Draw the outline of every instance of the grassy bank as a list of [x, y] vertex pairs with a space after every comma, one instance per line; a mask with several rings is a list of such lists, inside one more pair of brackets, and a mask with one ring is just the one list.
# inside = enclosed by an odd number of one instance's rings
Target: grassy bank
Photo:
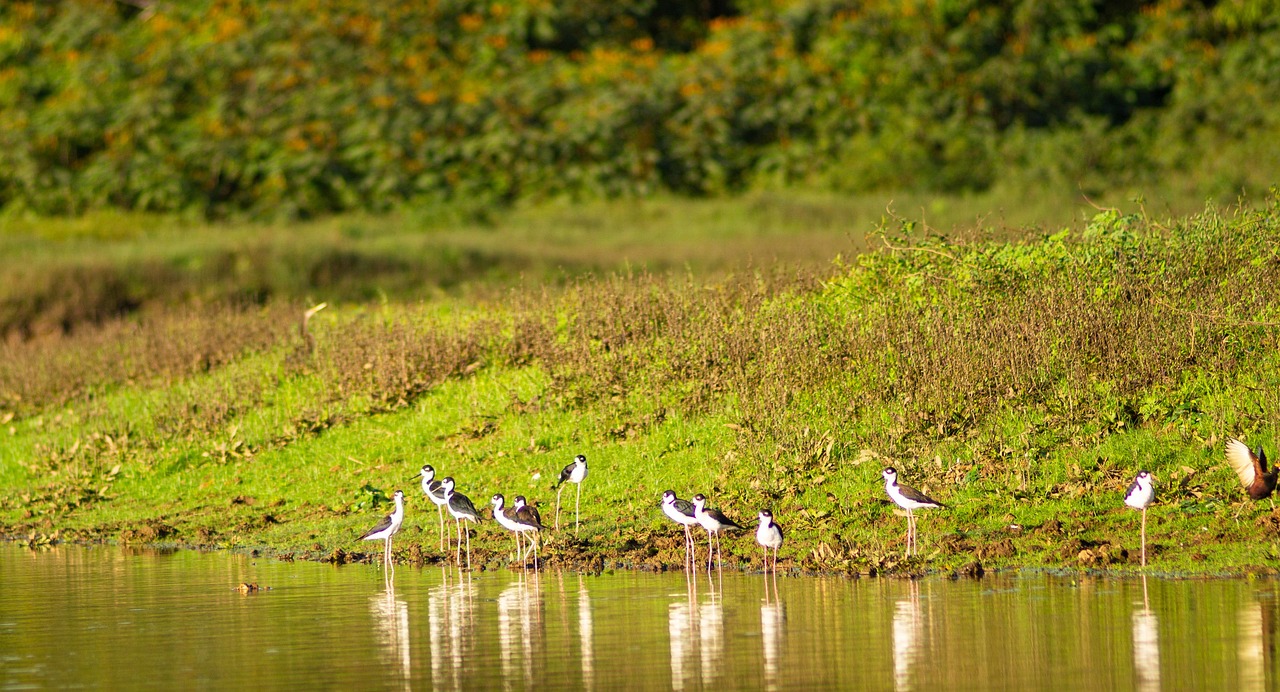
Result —
[[[1149, 515], [1154, 570], [1199, 573], [1236, 572], [1280, 567], [1279, 514], [1245, 502], [1220, 453], [1228, 434], [1271, 448], [1280, 396], [1276, 325], [1280, 323], [1280, 206], [1274, 198], [1255, 208], [1159, 219], [1104, 209], [1079, 227], [1007, 240], [940, 240], [909, 224], [888, 226], [869, 252], [841, 262], [699, 273], [615, 272], [409, 302], [346, 303], [313, 319], [314, 350], [293, 330], [298, 308], [276, 303], [153, 315], [55, 338], [6, 344], [0, 358], [0, 523], [8, 535], [268, 548], [304, 558], [359, 559], [369, 548], [351, 540], [382, 513], [394, 488], [410, 490], [409, 528], [396, 547], [401, 560], [437, 560], [435, 512], [407, 478], [429, 462], [480, 504], [495, 492], [527, 495], [553, 514], [555, 474], [579, 452], [591, 459], [581, 538], [554, 532], [546, 540], [550, 560], [581, 567], [679, 565], [682, 538], [656, 509], [661, 491], [703, 492], [732, 516], [747, 519], [767, 505], [789, 531], [783, 564], [806, 570], [875, 573], [1023, 566], [1131, 568], [1136, 558], [1137, 515], [1122, 508], [1119, 495], [1140, 467], [1155, 473], [1159, 502]], [[922, 559], [901, 560], [902, 519], [884, 502], [880, 471], [887, 464], [954, 508], [921, 519]], [[510, 542], [490, 521], [472, 542], [481, 563], [497, 566]], [[746, 536], [725, 543], [731, 561], [756, 555]]]

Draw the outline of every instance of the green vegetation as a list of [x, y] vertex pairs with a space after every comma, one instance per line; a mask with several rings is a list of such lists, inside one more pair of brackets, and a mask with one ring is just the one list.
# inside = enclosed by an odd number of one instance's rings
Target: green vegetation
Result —
[[[1272, 449], [1280, 400], [1280, 293], [1280, 199], [1273, 194], [1258, 206], [1166, 218], [1102, 208], [1086, 224], [1003, 239], [942, 239], [915, 222], [891, 220], [867, 251], [830, 265], [725, 267], [711, 272], [610, 271], [421, 299], [340, 305], [311, 320], [314, 350], [296, 333], [299, 304], [276, 300], [230, 307], [197, 302], [0, 346], [0, 525], [8, 535], [271, 548], [298, 557], [352, 559], [371, 548], [351, 541], [381, 512], [395, 487], [410, 491], [410, 528], [396, 544], [400, 559], [435, 560], [435, 512], [407, 477], [430, 462], [480, 504], [495, 492], [528, 495], [552, 515], [554, 473], [580, 451], [591, 459], [581, 541], [553, 531], [546, 541], [551, 561], [585, 567], [680, 564], [682, 537], [656, 509], [661, 491], [703, 492], [730, 514], [745, 520], [769, 505], [789, 532], [783, 561], [806, 570], [886, 573], [983, 566], [1133, 566], [1138, 516], [1121, 505], [1120, 494], [1138, 468], [1154, 472], [1159, 496], [1148, 526], [1154, 571], [1233, 572], [1280, 567], [1279, 513], [1246, 500], [1220, 456], [1228, 434]], [[922, 559], [900, 558], [904, 522], [885, 505], [879, 472], [886, 463], [954, 508], [920, 519]], [[480, 561], [496, 567], [510, 542], [491, 522], [473, 543]], [[749, 537], [725, 542], [737, 558], [757, 555]]]
[[[909, 193], [848, 196], [791, 190], [705, 200], [667, 198], [521, 206], [483, 221], [461, 219], [450, 209], [381, 215], [341, 215], [304, 223], [193, 223], [174, 216], [104, 211], [68, 218], [0, 218], [0, 336], [19, 339], [64, 332], [137, 313], [196, 304], [266, 305], [273, 302], [402, 300], [488, 294], [527, 282], [559, 284], [576, 276], [623, 271], [692, 271], [702, 275], [782, 260], [798, 266], [827, 266], [836, 254], [850, 255], [865, 248], [866, 232], [899, 214], [947, 231], [980, 226], [985, 237], [1008, 237], [1026, 233], [1029, 227], [1055, 228], [1084, 221], [1096, 210], [1076, 195], [1053, 190], [1017, 195], [1004, 190], [961, 196]], [[1171, 215], [1203, 208], [1203, 199], [1185, 197], [1170, 186], [1152, 191], [1151, 208]], [[1122, 188], [1097, 198], [1099, 203], [1118, 203], [1128, 192]]]
[[1092, 196], [1117, 186], [1148, 186], [1176, 178], [1191, 197], [1263, 193], [1280, 172], [1276, 101], [1280, 101], [1280, 12], [1273, 0], [1099, 2], [1095, 0], [723, 0], [700, 2], [506, 0], [502, 2], [390, 0], [197, 0], [186, 2], [65, 0], [0, 4], [0, 204], [8, 213], [75, 214], [104, 207], [208, 216], [313, 217], [334, 211], [433, 208], [444, 201], [474, 215], [522, 199], [636, 197], [665, 192], [699, 195], [794, 185], [844, 192], [888, 189], [926, 191], [1080, 189]]

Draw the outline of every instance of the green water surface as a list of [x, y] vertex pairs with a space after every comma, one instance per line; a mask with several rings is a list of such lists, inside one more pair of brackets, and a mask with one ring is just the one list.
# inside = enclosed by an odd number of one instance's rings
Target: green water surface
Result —
[[[1275, 644], [1280, 587], [1275, 581], [1065, 578], [1032, 573], [970, 580], [850, 580], [835, 578], [779, 578], [776, 596], [761, 575], [725, 573], [722, 580], [692, 582], [681, 574], [618, 573], [595, 576], [561, 573], [484, 572], [470, 576], [438, 567], [397, 567], [389, 589], [377, 566], [287, 563], [228, 553], [133, 551], [119, 548], [63, 546], [35, 551], [0, 543], [0, 685], [6, 690], [82, 687], [105, 689], [601, 689], [848, 689], [891, 690], [982, 689], [1272, 689], [1277, 679]], [[235, 588], [246, 581], [270, 589], [244, 595]]]

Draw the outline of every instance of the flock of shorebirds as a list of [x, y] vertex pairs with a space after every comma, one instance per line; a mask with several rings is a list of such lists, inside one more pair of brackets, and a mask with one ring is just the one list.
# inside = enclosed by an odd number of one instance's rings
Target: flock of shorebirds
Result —
[[[661, 508], [666, 517], [685, 529], [685, 569], [691, 571], [696, 560], [696, 548], [691, 529], [700, 525], [707, 533], [707, 570], [711, 571], [713, 551], [720, 566], [720, 535], [722, 531], [745, 528], [720, 511], [707, 506], [707, 498], [701, 494], [694, 495], [691, 502], [678, 498], [675, 492], [668, 490], [662, 494]], [[468, 496], [456, 491], [453, 477], [436, 480], [434, 467], [425, 464], [413, 479], [419, 479], [424, 493], [438, 508], [440, 519], [440, 550], [445, 551], [444, 512], [448, 512], [455, 521], [457, 539], [456, 560], [461, 568], [463, 535], [467, 546], [466, 567], [470, 569], [470, 534], [462, 525], [467, 522], [478, 523], [482, 517]], [[503, 494], [494, 494], [491, 499], [492, 514], [497, 523], [514, 534], [518, 559], [524, 565], [532, 552], [535, 572], [539, 563], [539, 534], [546, 528], [537, 509], [520, 496], [515, 497], [511, 507], [507, 508]], [[1233, 470], [1252, 500], [1270, 499], [1277, 483], [1277, 468], [1268, 470], [1266, 456], [1261, 447], [1253, 451], [1242, 441], [1232, 438], [1226, 442], [1225, 461]], [[914, 511], [922, 509], [943, 508], [947, 506], [912, 487], [899, 483], [897, 471], [889, 466], [882, 473], [888, 498], [904, 511], [907, 519], [906, 556], [918, 555], [918, 550]], [[1146, 510], [1154, 499], [1154, 477], [1147, 470], [1139, 472], [1124, 494], [1124, 504], [1142, 512], [1142, 544], [1141, 565], [1146, 566]], [[770, 571], [769, 557], [772, 552], [772, 569], [776, 579], [778, 550], [783, 543], [784, 533], [769, 509], [759, 511], [755, 539], [764, 551], [764, 572]], [[359, 539], [384, 541], [384, 566], [391, 567], [391, 539], [401, 528], [405, 515], [403, 490], [394, 492], [394, 510]], [[555, 527], [559, 529], [560, 495], [566, 482], [577, 485], [575, 505], [575, 536], [578, 530], [581, 489], [588, 472], [587, 458], [579, 453], [572, 463], [562, 469], [556, 485], [557, 494]]]

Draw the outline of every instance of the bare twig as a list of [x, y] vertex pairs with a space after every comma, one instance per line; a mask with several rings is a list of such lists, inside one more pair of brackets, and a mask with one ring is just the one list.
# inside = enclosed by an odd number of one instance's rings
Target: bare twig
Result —
[[1210, 321], [1228, 324], [1232, 326], [1277, 327], [1280, 323], [1249, 320], [1239, 320], [1215, 313], [1207, 313], [1179, 308], [1156, 296], [1153, 288], [1148, 285], [1147, 289], [1153, 301], [1165, 308], [1175, 313]]
[[158, 6], [157, 0], [115, 0], [118, 2], [142, 10], [139, 15], [139, 19], [144, 22], [150, 19], [156, 13]]

